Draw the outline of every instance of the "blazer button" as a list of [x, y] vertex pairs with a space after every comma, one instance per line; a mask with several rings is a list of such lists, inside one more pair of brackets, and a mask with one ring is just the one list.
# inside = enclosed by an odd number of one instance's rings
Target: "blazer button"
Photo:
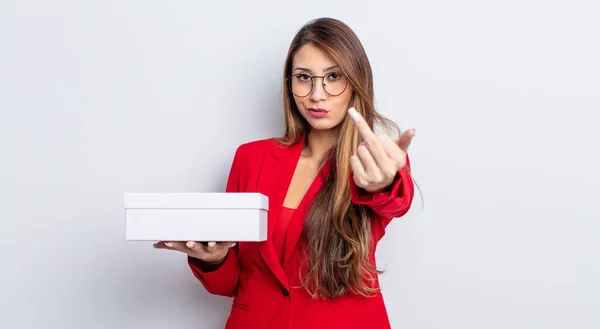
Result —
[[288, 290], [284, 287], [282, 287], [282, 294], [287, 297], [288, 296], [290, 296], [290, 294]]

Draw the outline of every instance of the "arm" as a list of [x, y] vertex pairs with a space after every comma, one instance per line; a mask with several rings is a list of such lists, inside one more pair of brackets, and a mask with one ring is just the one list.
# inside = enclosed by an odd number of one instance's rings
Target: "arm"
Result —
[[[238, 244], [234, 247], [230, 248], [223, 261], [219, 264], [208, 264], [203, 262], [199, 259], [188, 256], [188, 263], [194, 275], [202, 284], [208, 292], [212, 294], [232, 297], [236, 295], [240, 269], [237, 256], [238, 250]], [[232, 193], [239, 192], [240, 166], [240, 161], [241, 145], [236, 151], [230, 171], [226, 188], [226, 193]]]
[[215, 267], [205, 264], [199, 259], [188, 256], [188, 263], [194, 275], [202, 284], [209, 293], [217, 295], [233, 297], [236, 294], [237, 284], [239, 276], [239, 265], [237, 257], [237, 247], [230, 248], [224, 261]]

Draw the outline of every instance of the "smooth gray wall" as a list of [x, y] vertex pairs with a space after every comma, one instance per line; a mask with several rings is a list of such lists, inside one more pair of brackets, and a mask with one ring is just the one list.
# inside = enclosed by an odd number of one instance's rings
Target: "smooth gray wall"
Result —
[[188, 329], [221, 328], [228, 312], [230, 299], [208, 295], [193, 277], [182, 254], [152, 249], [151, 243], [124, 242], [123, 192], [222, 192], [234, 150], [240, 143], [282, 134], [280, 73], [288, 45], [298, 28], [313, 17], [332, 16], [346, 21], [362, 39], [373, 66], [378, 109], [404, 127], [418, 128], [410, 153], [416, 179], [424, 193], [425, 209], [418, 198], [408, 216], [392, 223], [378, 253], [380, 265], [388, 271], [381, 277], [393, 327], [417, 329], [600, 328], [600, 214], [598, 207], [600, 176], [599, 92], [600, 84], [599, 6], [597, 1], [406, 1], [394, 4], [388, 1], [250, 1], [240, 2], [176, 1], [28, 1], [4, 0], [0, 2], [0, 258], [0, 328], [69, 328]]

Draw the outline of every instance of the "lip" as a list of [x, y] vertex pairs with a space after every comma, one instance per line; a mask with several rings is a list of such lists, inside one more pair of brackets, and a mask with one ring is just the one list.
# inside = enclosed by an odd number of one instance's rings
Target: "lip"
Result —
[[307, 108], [308, 112], [312, 117], [317, 118], [323, 118], [327, 116], [329, 111], [326, 110], [321, 108]]

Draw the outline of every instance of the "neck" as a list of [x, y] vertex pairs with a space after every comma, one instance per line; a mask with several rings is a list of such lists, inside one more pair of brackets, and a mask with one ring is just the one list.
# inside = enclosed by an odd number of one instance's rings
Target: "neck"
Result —
[[317, 130], [311, 129], [307, 136], [308, 140], [307, 144], [302, 153], [303, 156], [315, 159], [315, 160], [322, 159], [324, 155], [334, 147], [337, 142], [339, 134], [339, 129], [321, 130]]

